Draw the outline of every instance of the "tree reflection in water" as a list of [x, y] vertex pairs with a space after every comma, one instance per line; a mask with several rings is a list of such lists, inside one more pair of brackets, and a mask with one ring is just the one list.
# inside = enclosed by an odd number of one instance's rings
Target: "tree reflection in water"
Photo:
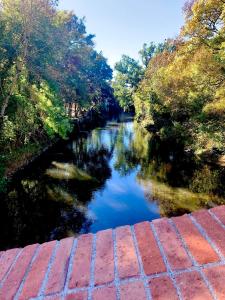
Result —
[[0, 201], [0, 221], [2, 232], [0, 239], [1, 249], [25, 245], [36, 242], [42, 242], [53, 239], [59, 239], [69, 236], [75, 235], [80, 232], [88, 232], [92, 220], [87, 210], [87, 204], [90, 200], [95, 190], [103, 188], [105, 182], [111, 175], [111, 171], [109, 167], [108, 162], [112, 154], [112, 148], [105, 147], [101, 140], [101, 135], [96, 140], [95, 131], [88, 138], [82, 137], [75, 141], [54, 149], [34, 164], [27, 170], [14, 179], [7, 196]]
[[208, 208], [218, 204], [225, 203], [225, 190], [224, 186], [225, 172], [224, 167], [214, 164], [206, 164], [191, 153], [185, 152], [182, 146], [173, 141], [161, 141], [157, 135], [152, 135], [144, 130], [137, 124], [131, 122], [111, 122], [105, 128], [82, 134], [79, 138], [58, 145], [21, 173], [13, 180], [7, 195], [0, 200], [0, 217], [1, 233], [0, 240], [1, 250], [3, 249], [72, 236], [79, 233], [94, 232], [98, 230], [153, 219], [162, 216], [175, 216], [204, 207]]
[[161, 216], [165, 216], [169, 217], [191, 212], [201, 208], [208, 208], [225, 203], [225, 189], [224, 185], [225, 175], [225, 167], [214, 164], [206, 164], [193, 154], [185, 151], [182, 146], [175, 142], [161, 141], [157, 135], [152, 135], [143, 129], [140, 128], [138, 124], [134, 124], [133, 138], [132, 138], [129, 146], [120, 150], [120, 155], [118, 155], [118, 160], [114, 165], [123, 175], [125, 170], [133, 168], [139, 168], [137, 175], [137, 180], [144, 189], [146, 198], [150, 201], [156, 201], [159, 206]]

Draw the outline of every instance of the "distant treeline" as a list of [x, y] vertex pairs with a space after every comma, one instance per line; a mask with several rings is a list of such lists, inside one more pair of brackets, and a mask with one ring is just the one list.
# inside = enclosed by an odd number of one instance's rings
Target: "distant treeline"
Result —
[[163, 139], [169, 139], [181, 142], [187, 149], [191, 149], [196, 152], [211, 151], [216, 149], [222, 152], [225, 148], [225, 0], [193, 0], [187, 2], [184, 7], [185, 23], [177, 39], [169, 39], [161, 44], [145, 44], [140, 53], [142, 63], [124, 55], [121, 60], [115, 65], [116, 73], [114, 83], [115, 95], [125, 110], [135, 110], [137, 120], [143, 124], [147, 129], [156, 133]]

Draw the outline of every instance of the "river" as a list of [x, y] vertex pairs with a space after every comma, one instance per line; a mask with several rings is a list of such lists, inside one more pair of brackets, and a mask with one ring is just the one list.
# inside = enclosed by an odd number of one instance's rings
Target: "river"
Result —
[[6, 196], [0, 201], [0, 224], [1, 228], [0, 245], [0, 250], [21, 246], [37, 242], [41, 243], [47, 241], [90, 232], [94, 233], [100, 230], [144, 221], [166, 216], [176, 216], [202, 208], [208, 208], [225, 202], [225, 189], [224, 185], [225, 173], [223, 166], [211, 165], [202, 162], [192, 154], [184, 151], [177, 145], [160, 141], [157, 136], [153, 136], [144, 130], [130, 118], [123, 118], [122, 120], [108, 122], [105, 127], [95, 129], [90, 132], [83, 132], [76, 138], [60, 144], [50, 150], [38, 160], [15, 177]]

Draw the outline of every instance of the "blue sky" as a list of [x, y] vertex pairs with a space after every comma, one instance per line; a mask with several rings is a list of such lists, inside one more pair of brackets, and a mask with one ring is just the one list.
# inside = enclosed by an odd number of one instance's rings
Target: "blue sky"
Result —
[[112, 67], [120, 58], [123, 53], [131, 56], [138, 59], [138, 53], [144, 42], [151, 42], [149, 41], [159, 42], [169, 37], [175, 37], [179, 32], [180, 27], [182, 26], [184, 21], [182, 13], [182, 8], [186, 0], [60, 0], [60, 8], [72, 10], [80, 17], [86, 16], [86, 24], [88, 33], [92, 33], [96, 35], [95, 41], [97, 50], [102, 50], [105, 56]]

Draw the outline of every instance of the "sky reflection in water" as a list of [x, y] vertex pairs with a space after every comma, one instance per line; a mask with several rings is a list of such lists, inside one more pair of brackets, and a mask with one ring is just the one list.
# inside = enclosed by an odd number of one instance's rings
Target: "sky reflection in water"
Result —
[[103, 146], [110, 150], [113, 146], [112, 143], [115, 143], [113, 154], [109, 162], [109, 165], [112, 171], [111, 178], [107, 180], [103, 189], [94, 193], [93, 197], [88, 206], [90, 213], [90, 215], [94, 217], [94, 221], [89, 230], [95, 232], [100, 229], [104, 229], [123, 225], [132, 224], [147, 220], [151, 220], [159, 217], [159, 210], [156, 202], [151, 202], [145, 197], [144, 188], [137, 180], [137, 174], [140, 169], [138, 165], [125, 174], [124, 175], [122, 161], [120, 166], [117, 165], [119, 157], [130, 145], [133, 139], [133, 122], [121, 124], [119, 128], [115, 128], [114, 131], [119, 131], [117, 137], [117, 141], [109, 139], [109, 132], [113, 129], [103, 130], [98, 134], [101, 136]]

